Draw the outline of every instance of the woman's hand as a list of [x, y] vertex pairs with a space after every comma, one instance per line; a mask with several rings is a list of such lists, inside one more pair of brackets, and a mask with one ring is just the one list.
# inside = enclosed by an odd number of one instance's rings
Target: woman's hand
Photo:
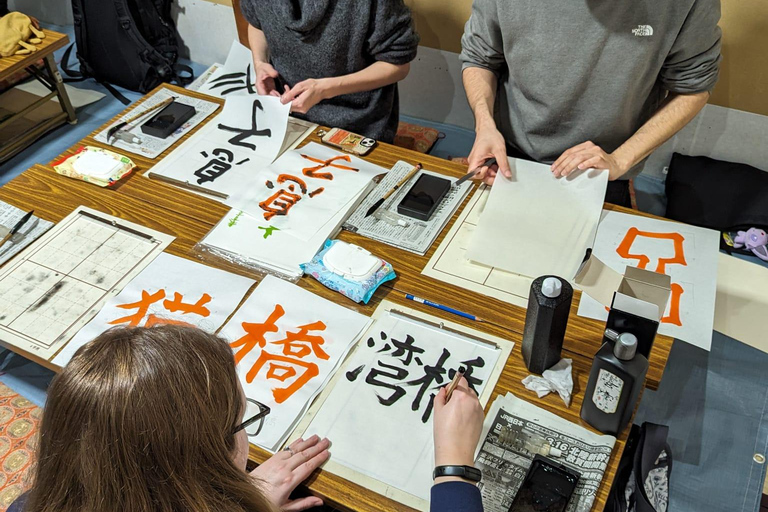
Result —
[[266, 496], [269, 500], [283, 511], [288, 512], [301, 511], [324, 504], [320, 498], [312, 496], [294, 500], [290, 500], [290, 495], [300, 483], [304, 481], [309, 475], [330, 457], [329, 447], [330, 443], [328, 439], [321, 439], [316, 435], [306, 440], [300, 439], [289, 445], [290, 449], [278, 452], [256, 468], [249, 474], [259, 480]]
[[308, 79], [298, 83], [291, 88], [286, 85], [285, 90], [281, 97], [282, 104], [291, 103], [291, 112], [306, 113], [319, 102], [328, 97], [326, 83], [323, 79]]
[[279, 74], [272, 65], [266, 62], [254, 62], [254, 66], [256, 77], [256, 86], [258, 94], [280, 97], [281, 91], [276, 90], [276, 84], [275, 79], [279, 78]]
[[[448, 465], [474, 465], [474, 454], [481, 435], [484, 416], [483, 409], [475, 392], [469, 389], [466, 379], [462, 377], [453, 392], [449, 401], [446, 401], [446, 387], [441, 388], [434, 400], [434, 423], [435, 462], [437, 466]], [[457, 479], [454, 477], [442, 477], [437, 479], [436, 483]]]

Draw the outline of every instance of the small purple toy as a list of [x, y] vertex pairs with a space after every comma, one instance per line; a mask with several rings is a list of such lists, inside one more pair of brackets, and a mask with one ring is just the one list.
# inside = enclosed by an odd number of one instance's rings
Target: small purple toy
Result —
[[768, 261], [768, 234], [764, 230], [756, 228], [751, 228], [746, 231], [738, 231], [737, 235], [734, 239], [734, 248], [744, 248], [752, 252], [758, 257], [764, 261]]

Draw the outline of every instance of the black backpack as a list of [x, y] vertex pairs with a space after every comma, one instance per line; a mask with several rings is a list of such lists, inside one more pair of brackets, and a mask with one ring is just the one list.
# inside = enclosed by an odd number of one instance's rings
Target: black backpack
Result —
[[62, 68], [66, 74], [78, 80], [93, 78], [100, 82], [125, 104], [129, 101], [113, 88], [111, 84], [142, 93], [148, 92], [163, 82], [175, 82], [182, 86], [188, 84], [193, 77], [191, 68], [177, 64], [179, 47], [178, 35], [171, 14], [171, 0], [72, 0], [77, 57], [80, 64], [80, 71], [70, 71], [68, 64], [72, 46], [67, 49], [62, 60]]

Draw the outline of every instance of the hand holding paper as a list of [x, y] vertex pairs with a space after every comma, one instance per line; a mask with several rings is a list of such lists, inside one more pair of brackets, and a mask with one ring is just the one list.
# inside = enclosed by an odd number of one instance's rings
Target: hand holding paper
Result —
[[571, 148], [565, 151], [551, 166], [552, 173], [557, 177], [566, 177], [576, 171], [590, 169], [609, 170], [609, 180], [612, 181], [617, 179], [628, 171], [630, 167], [623, 162], [613, 153], [608, 153], [590, 141], [588, 141]]

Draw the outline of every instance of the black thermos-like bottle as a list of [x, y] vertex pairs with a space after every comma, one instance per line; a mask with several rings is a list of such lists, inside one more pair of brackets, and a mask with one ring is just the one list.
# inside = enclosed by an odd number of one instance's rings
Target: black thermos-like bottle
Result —
[[573, 294], [573, 289], [567, 281], [555, 276], [543, 276], [534, 280], [531, 286], [521, 349], [524, 361], [530, 372], [541, 374], [555, 364], [559, 362]]

